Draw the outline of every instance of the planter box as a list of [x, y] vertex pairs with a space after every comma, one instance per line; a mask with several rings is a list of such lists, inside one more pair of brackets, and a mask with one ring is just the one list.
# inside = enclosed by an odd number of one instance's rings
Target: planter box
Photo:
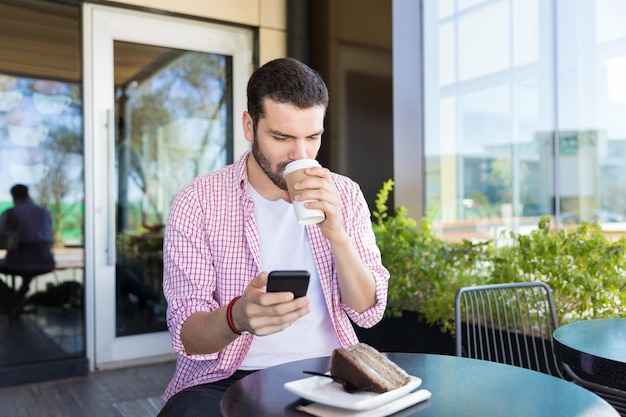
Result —
[[354, 326], [359, 340], [373, 347], [382, 352], [432, 353], [437, 354], [455, 355], [455, 339], [452, 335], [442, 333], [439, 327], [427, 324], [420, 314], [412, 311], [404, 311], [401, 318], [384, 317], [377, 325], [369, 329], [364, 329]]
[[[443, 333], [437, 325], [428, 325], [421, 314], [411, 311], [404, 311], [402, 317], [398, 318], [385, 317], [375, 326], [369, 329], [364, 329], [354, 326], [355, 330], [360, 341], [368, 344], [382, 352], [398, 352], [427, 353], [451, 355], [456, 355], [455, 336]], [[501, 362], [538, 370], [544, 373], [558, 375], [558, 366], [553, 355], [552, 345], [549, 341], [516, 334], [509, 335], [505, 332], [506, 336], [503, 335], [504, 345], [499, 344], [496, 348], [502, 355]], [[520, 363], [515, 359], [510, 357], [508, 353], [512, 347], [516, 351], [518, 346], [538, 349], [542, 360], [538, 363], [531, 358], [530, 363], [524, 362]], [[547, 358], [548, 366], [543, 360]], [[512, 346], [508, 343], [510, 339]]]

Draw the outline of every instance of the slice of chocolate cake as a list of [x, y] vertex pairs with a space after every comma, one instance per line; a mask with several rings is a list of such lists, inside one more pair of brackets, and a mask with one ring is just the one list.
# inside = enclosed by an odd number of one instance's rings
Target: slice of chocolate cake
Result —
[[400, 387], [406, 384], [410, 381], [409, 375], [397, 365], [372, 347], [364, 343], [360, 343], [343, 348], [336, 349], [332, 352], [331, 359], [331, 366], [330, 373], [334, 376], [346, 380], [357, 388], [372, 387], [367, 390], [379, 393], [386, 392]]

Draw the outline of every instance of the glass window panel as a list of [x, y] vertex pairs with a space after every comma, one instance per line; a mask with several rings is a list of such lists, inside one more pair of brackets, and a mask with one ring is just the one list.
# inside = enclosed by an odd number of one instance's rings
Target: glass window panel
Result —
[[626, 37], [626, 25], [623, 23], [626, 22], [626, 3], [622, 0], [597, 0], [595, 3], [595, 21], [587, 17], [589, 24], [595, 24], [596, 32], [596, 39], [598, 43], [608, 42], [614, 40], [619, 41]]
[[122, 336], [163, 331], [167, 330], [165, 320], [166, 303], [162, 293], [162, 247], [163, 229], [170, 205], [179, 189], [200, 174], [214, 171], [232, 161], [233, 138], [232, 125], [232, 58], [227, 56], [172, 49], [118, 41], [114, 41], [117, 118], [116, 166], [117, 172], [117, 251], [116, 275], [117, 319], [116, 336]]
[[[428, 179], [429, 182], [437, 185], [432, 196], [428, 193], [429, 197], [433, 198], [428, 206], [433, 207], [442, 203], [456, 200], [458, 193], [458, 167], [457, 163], [458, 151], [457, 122], [456, 111], [457, 101], [455, 97], [450, 97], [441, 100], [439, 106], [440, 116], [439, 131], [440, 141], [437, 148], [433, 153], [427, 152], [428, 165], [430, 169], [430, 163], [439, 168], [436, 171], [439, 183], [435, 183], [432, 178]], [[440, 218], [444, 222], [457, 219], [457, 206], [452, 204], [440, 204]]]
[[[626, 77], [624, 76], [626, 73], [626, 55], [622, 55], [614, 58], [610, 58], [605, 61], [606, 77], [605, 89], [607, 100], [608, 110], [623, 110], [623, 105], [626, 105]], [[617, 126], [613, 126], [618, 129], [615, 133], [622, 131], [622, 135], [624, 134], [623, 130], [625, 126], [619, 126], [619, 122]], [[615, 116], [620, 116], [624, 114], [620, 112], [622, 114], [609, 114], [608, 116], [615, 121]]]
[[453, 15], [455, 11], [455, 0], [439, 0], [437, 3], [438, 8], [439, 12], [439, 18], [444, 18]]
[[509, 15], [509, 2], [500, 2], [482, 7], [458, 17], [458, 34], [459, 44], [458, 48], [459, 76], [460, 80], [466, 80], [491, 74], [500, 71], [506, 70], [510, 66], [511, 34]]
[[[553, 4], [535, 1], [509, 0], [486, 2], [457, 2], [458, 10], [444, 18], [434, 2], [424, 2], [424, 118], [426, 168], [425, 179], [427, 208], [437, 207], [443, 233], [450, 238], [493, 237], [503, 228], [532, 228], [541, 214], [553, 214], [558, 207], [563, 224], [598, 220], [609, 234], [620, 236], [626, 233], [626, 131], [626, 84], [623, 76], [626, 72], [626, 4], [618, 0], [558, 0]], [[557, 162], [553, 156], [557, 133], [559, 150]], [[472, 220], [485, 217], [488, 222]], [[468, 221], [476, 227], [467, 227]]]
[[457, 2], [459, 10], [464, 10], [486, 2], [488, 0], [457, 0]]
[[439, 78], [439, 84], [444, 85], [453, 83], [456, 79], [456, 58], [455, 53], [456, 49], [455, 44], [455, 25], [451, 22], [450, 22], [440, 24], [439, 31], [439, 70], [438, 74]]
[[[626, 4], [618, 1], [587, 1], [571, 2], [557, 1], [559, 16], [559, 50], [563, 50], [558, 60], [559, 94], [559, 118], [561, 181], [562, 196], [560, 205], [565, 217], [573, 222], [588, 221], [599, 221], [608, 234], [622, 235], [626, 230], [624, 219], [626, 212], [626, 174], [623, 168], [626, 164], [626, 122], [623, 116], [626, 111], [626, 87], [623, 80], [623, 75], [626, 68], [626, 32], [623, 23], [626, 12]], [[565, 51], [575, 46], [576, 51]]]
[[513, 16], [516, 17], [512, 20], [514, 27], [514, 32], [513, 37], [514, 45], [513, 49], [514, 59], [514, 65], [520, 65], [532, 63], [538, 61], [539, 47], [539, 30], [538, 7], [537, 0], [514, 0], [513, 5]]
[[[0, 248], [0, 311], [7, 326], [0, 326], [0, 337], [3, 341], [0, 367], [30, 366], [47, 362], [36, 379], [55, 378], [53, 366], [67, 367], [67, 361], [85, 357], [84, 298], [84, 201], [83, 104], [81, 68], [80, 6], [51, 2], [7, 0], [0, 3], [0, 212], [15, 205], [9, 190], [15, 184], [25, 184], [33, 201], [51, 211], [53, 234], [52, 251], [56, 265], [55, 269], [32, 277], [28, 286], [22, 286], [28, 279], [28, 271], [42, 261], [30, 252], [24, 238], [20, 245]], [[22, 288], [27, 291], [23, 298], [18, 292]], [[18, 316], [9, 322], [7, 315]]]
[[476, 154], [483, 153], [487, 150], [496, 151], [498, 146], [507, 144], [511, 142], [511, 124], [510, 91], [509, 84], [483, 88], [460, 96], [460, 116], [463, 128], [462, 133], [463, 143], [462, 152], [466, 154]]
[[[554, 123], [554, 100], [549, 98], [553, 82], [553, 62], [546, 53], [546, 61], [541, 61], [538, 48], [542, 34], [551, 34], [550, 29], [537, 33], [539, 14], [536, 2], [518, 18], [508, 14], [517, 10], [512, 1], [494, 2], [482, 5], [440, 22], [439, 29], [427, 25], [424, 36], [425, 148], [426, 164], [425, 180], [427, 209], [436, 208], [441, 231], [448, 239], [498, 239], [503, 230], [520, 230], [536, 226], [539, 215], [551, 213], [554, 196], [552, 184], [554, 165], [552, 159], [552, 127]], [[432, 68], [433, 57], [439, 62], [460, 62], [460, 76], [455, 80], [447, 67]], [[456, 48], [443, 44], [444, 33], [452, 33], [459, 30], [459, 42]], [[428, 20], [436, 11], [431, 2], [424, 2], [424, 17]], [[443, 84], [444, 75], [451, 83]], [[437, 77], [441, 81], [436, 84], [431, 81]], [[441, 59], [442, 54], [448, 54], [449, 58]]]
[[[460, 97], [460, 115], [462, 126], [461, 135], [463, 144], [460, 156], [463, 162], [463, 173], [460, 190], [460, 199], [471, 199], [475, 204], [481, 203], [484, 214], [493, 217], [498, 217], [502, 204], [511, 204], [512, 198], [512, 142], [510, 98], [510, 89], [508, 85], [501, 85], [482, 89]], [[462, 215], [461, 220], [465, 220]]]

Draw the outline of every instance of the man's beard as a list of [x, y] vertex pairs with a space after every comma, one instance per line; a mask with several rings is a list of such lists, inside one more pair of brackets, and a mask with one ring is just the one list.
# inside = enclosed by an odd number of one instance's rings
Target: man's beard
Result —
[[252, 154], [258, 164], [262, 170], [274, 184], [278, 187], [283, 190], [287, 190], [287, 185], [285, 180], [283, 176], [284, 169], [286, 166], [291, 161], [281, 162], [278, 165], [278, 171], [272, 171], [271, 163], [265, 156], [259, 147], [257, 139], [255, 133], [255, 137], [252, 144]]

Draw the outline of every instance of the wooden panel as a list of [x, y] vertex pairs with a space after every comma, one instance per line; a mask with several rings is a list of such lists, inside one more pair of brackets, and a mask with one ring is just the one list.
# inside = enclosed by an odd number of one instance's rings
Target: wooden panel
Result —
[[174, 1], [170, 0], [120, 0], [121, 3], [162, 10], [168, 12], [172, 12], [236, 23], [253, 26], [259, 26], [260, 20], [260, 0], [178, 0]]
[[20, 2], [8, 2], [0, 4], [0, 71], [17, 75], [31, 76], [39, 78], [51, 78], [75, 82], [81, 79], [80, 7], [38, 2], [22, 1]]
[[[55, 4], [30, 1], [0, 3], [0, 72], [14, 75], [74, 82], [80, 82], [82, 77], [80, 19], [80, 8]], [[161, 47], [123, 42], [115, 42], [115, 86], [124, 85], [165, 60], [178, 56], [181, 52]]]

